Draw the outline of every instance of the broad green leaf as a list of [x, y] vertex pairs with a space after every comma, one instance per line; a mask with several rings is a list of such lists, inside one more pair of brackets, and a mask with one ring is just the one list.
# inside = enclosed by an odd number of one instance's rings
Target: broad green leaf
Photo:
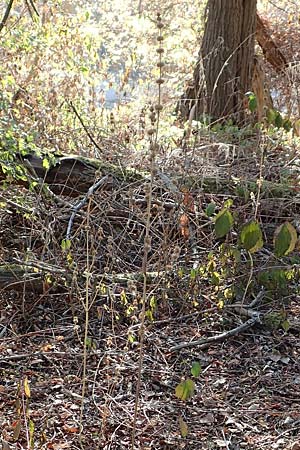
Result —
[[254, 112], [257, 108], [257, 99], [255, 95], [255, 93], [254, 95], [253, 93], [249, 95], [248, 102], [248, 106], [251, 112]]
[[281, 128], [283, 124], [283, 119], [281, 114], [277, 111], [275, 119], [274, 124], [277, 128]]
[[266, 113], [267, 120], [270, 125], [275, 123], [276, 116], [277, 114], [275, 110], [273, 109], [268, 109]]
[[197, 378], [200, 374], [202, 369], [201, 365], [198, 361], [194, 361], [196, 362], [193, 362], [191, 369], [191, 374], [195, 377]]
[[290, 329], [290, 323], [286, 318], [281, 324], [282, 329], [286, 332]]
[[188, 427], [187, 423], [183, 420], [182, 416], [179, 416], [179, 424], [181, 436], [184, 438], [188, 435]]
[[191, 280], [195, 280], [197, 276], [198, 272], [198, 270], [194, 268], [192, 268], [190, 272], [190, 278]]
[[215, 203], [211, 202], [211, 204], [210, 202], [206, 208], [205, 212], [208, 217], [210, 217], [215, 213], [216, 205]]
[[289, 132], [292, 128], [292, 124], [290, 119], [285, 119], [283, 122], [282, 127], [283, 127], [285, 131]]
[[217, 238], [220, 238], [226, 235], [230, 230], [233, 224], [233, 218], [231, 213], [226, 207], [219, 212], [215, 218], [215, 230]]
[[185, 401], [189, 399], [193, 396], [195, 390], [195, 386], [194, 382], [190, 379], [186, 379], [177, 385], [175, 392], [176, 397], [180, 399]]
[[297, 240], [297, 231], [291, 223], [287, 222], [280, 226], [275, 230], [274, 239], [274, 247], [275, 255], [279, 257], [287, 255], [293, 251], [295, 247]]
[[263, 241], [262, 234], [259, 224], [255, 221], [252, 221], [243, 226], [243, 227], [241, 231], [240, 238], [241, 243], [243, 247], [251, 253], [253, 253], [260, 249], [263, 245]]
[[49, 160], [46, 158], [44, 158], [42, 162], [43, 168], [47, 170], [49, 170], [50, 166]]

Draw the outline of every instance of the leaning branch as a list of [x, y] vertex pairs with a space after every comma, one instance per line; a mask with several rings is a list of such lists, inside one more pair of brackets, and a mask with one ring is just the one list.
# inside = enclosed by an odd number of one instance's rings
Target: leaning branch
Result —
[[210, 344], [218, 342], [222, 342], [235, 335], [239, 334], [252, 327], [258, 323], [261, 323], [261, 314], [256, 312], [252, 312], [252, 317], [237, 327], [221, 334], [203, 339], [198, 340], [187, 343], [182, 343], [174, 346], [170, 348], [171, 352], [179, 350], [185, 348], [189, 348], [197, 346], [201, 349], [209, 348]]
[[285, 57], [281, 51], [278, 46], [272, 38], [270, 32], [261, 18], [257, 15], [256, 39], [263, 52], [265, 58], [272, 66], [279, 73], [285, 70], [287, 66], [287, 61]]
[[14, 0], [10, 0], [8, 4], [5, 12], [1, 22], [0, 23], [0, 32], [1, 32], [5, 25], [7, 21], [11, 11], [13, 3]]
[[69, 220], [66, 235], [66, 239], [68, 240], [70, 239], [72, 226], [76, 215], [81, 208], [87, 203], [89, 199], [99, 187], [101, 187], [109, 178], [108, 174], [99, 180], [91, 186], [88, 190], [87, 194], [72, 208], [73, 210]]

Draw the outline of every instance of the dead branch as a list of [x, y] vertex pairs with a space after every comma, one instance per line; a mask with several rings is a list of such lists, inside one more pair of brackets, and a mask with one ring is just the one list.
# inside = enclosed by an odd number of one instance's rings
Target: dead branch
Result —
[[285, 57], [273, 39], [272, 40], [271, 34], [266, 25], [257, 13], [257, 19], [256, 38], [258, 43], [262, 49], [265, 58], [272, 66], [279, 73], [285, 70], [287, 66], [287, 62]]
[[66, 239], [68, 240], [70, 239], [72, 226], [76, 215], [81, 208], [87, 203], [89, 198], [93, 195], [94, 192], [102, 186], [103, 186], [108, 179], [108, 175], [106, 175], [99, 180], [91, 186], [88, 190], [87, 194], [75, 205], [74, 205], [72, 213], [69, 220], [66, 235]]
[[3, 17], [1, 22], [0, 23], [0, 32], [1, 32], [5, 25], [9, 17], [13, 4], [14, 0], [10, 0], [7, 6]]
[[252, 317], [242, 324], [235, 328], [215, 336], [210, 337], [203, 339], [198, 340], [187, 343], [182, 343], [174, 346], [170, 348], [171, 352], [179, 350], [185, 348], [189, 348], [197, 346], [201, 349], [209, 348], [210, 344], [218, 342], [222, 342], [235, 335], [239, 334], [252, 327], [256, 324], [261, 322], [261, 316], [258, 312], [253, 312]]

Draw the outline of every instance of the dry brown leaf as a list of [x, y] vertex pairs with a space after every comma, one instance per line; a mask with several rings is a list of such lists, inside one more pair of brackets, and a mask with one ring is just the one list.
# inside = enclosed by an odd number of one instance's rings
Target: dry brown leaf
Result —
[[300, 450], [300, 442], [294, 442], [291, 447], [291, 450]]
[[58, 443], [52, 444], [54, 443], [50, 443], [46, 446], [50, 449], [55, 450], [62, 450], [71, 448], [70, 445], [70, 443], [66, 442], [62, 442], [64, 443]]
[[180, 225], [180, 227], [181, 235], [186, 239], [188, 239], [190, 235], [189, 226], [189, 219], [187, 215], [186, 214], [182, 214], [179, 221]]

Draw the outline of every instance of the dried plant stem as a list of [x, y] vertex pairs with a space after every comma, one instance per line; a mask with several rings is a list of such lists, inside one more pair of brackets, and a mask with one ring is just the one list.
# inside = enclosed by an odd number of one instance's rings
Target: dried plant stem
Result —
[[259, 170], [259, 176], [257, 193], [256, 200], [256, 204], [255, 208], [254, 219], [257, 220], [259, 205], [260, 205], [260, 201], [261, 191], [263, 179], [263, 172], [265, 157], [265, 149], [262, 144], [260, 161]]
[[242, 307], [243, 306], [246, 299], [247, 294], [253, 278], [253, 274], [254, 266], [253, 259], [251, 254], [248, 250], [248, 254], [250, 262], [250, 270], [249, 275], [245, 289], [243, 295], [241, 302]]
[[89, 291], [89, 286], [91, 274], [90, 256], [89, 239], [89, 228], [90, 210], [91, 200], [90, 198], [87, 207], [86, 240], [86, 274], [85, 293], [85, 297], [83, 303], [85, 314], [84, 338], [83, 347], [83, 361], [82, 384], [81, 398], [80, 419], [80, 436], [79, 434], [81, 448], [83, 449], [82, 437], [83, 425], [84, 402], [85, 398], [86, 388], [87, 357], [87, 343], [88, 337], [89, 315], [90, 306]]
[[[139, 329], [140, 339], [140, 348], [138, 366], [138, 374], [136, 388], [136, 392], [134, 414], [132, 436], [132, 450], [134, 450], [135, 439], [136, 433], [136, 427], [138, 412], [139, 401], [141, 382], [141, 376], [143, 364], [144, 350], [145, 324], [146, 309], [147, 297], [147, 274], [148, 256], [149, 250], [147, 244], [144, 247], [144, 253], [142, 266], [143, 278], [143, 284], [142, 307], [140, 317], [141, 317], [140, 330]], [[147, 213], [146, 226], [145, 241], [149, 240], [150, 234], [150, 228], [151, 224], [150, 219], [151, 215], [152, 193], [153, 180], [154, 168], [154, 157], [151, 157], [152, 161], [151, 166], [151, 177], [149, 186], [149, 190], [147, 206]], [[152, 149], [151, 153], [154, 153]]]
[[[158, 90], [158, 102], [156, 110], [157, 112], [155, 133], [150, 136], [150, 180], [146, 194], [147, 198], [146, 218], [144, 248], [144, 252], [142, 264], [143, 283], [142, 306], [140, 316], [141, 321], [139, 333], [140, 337], [140, 346], [138, 366], [138, 371], [136, 387], [134, 413], [132, 435], [132, 450], [134, 450], [135, 446], [137, 422], [139, 407], [139, 403], [141, 387], [141, 378], [144, 356], [145, 321], [146, 314], [147, 294], [147, 277], [148, 257], [151, 244], [150, 232], [151, 226], [151, 211], [153, 192], [153, 186], [155, 170], [155, 159], [158, 142], [159, 124], [161, 105], [161, 90], [162, 70], [163, 65], [162, 56], [163, 50], [159, 54], [159, 61], [158, 65], [159, 69]], [[160, 43], [162, 40], [162, 26], [158, 26], [159, 31], [158, 40]], [[158, 13], [158, 24], [162, 25], [160, 17]]]

